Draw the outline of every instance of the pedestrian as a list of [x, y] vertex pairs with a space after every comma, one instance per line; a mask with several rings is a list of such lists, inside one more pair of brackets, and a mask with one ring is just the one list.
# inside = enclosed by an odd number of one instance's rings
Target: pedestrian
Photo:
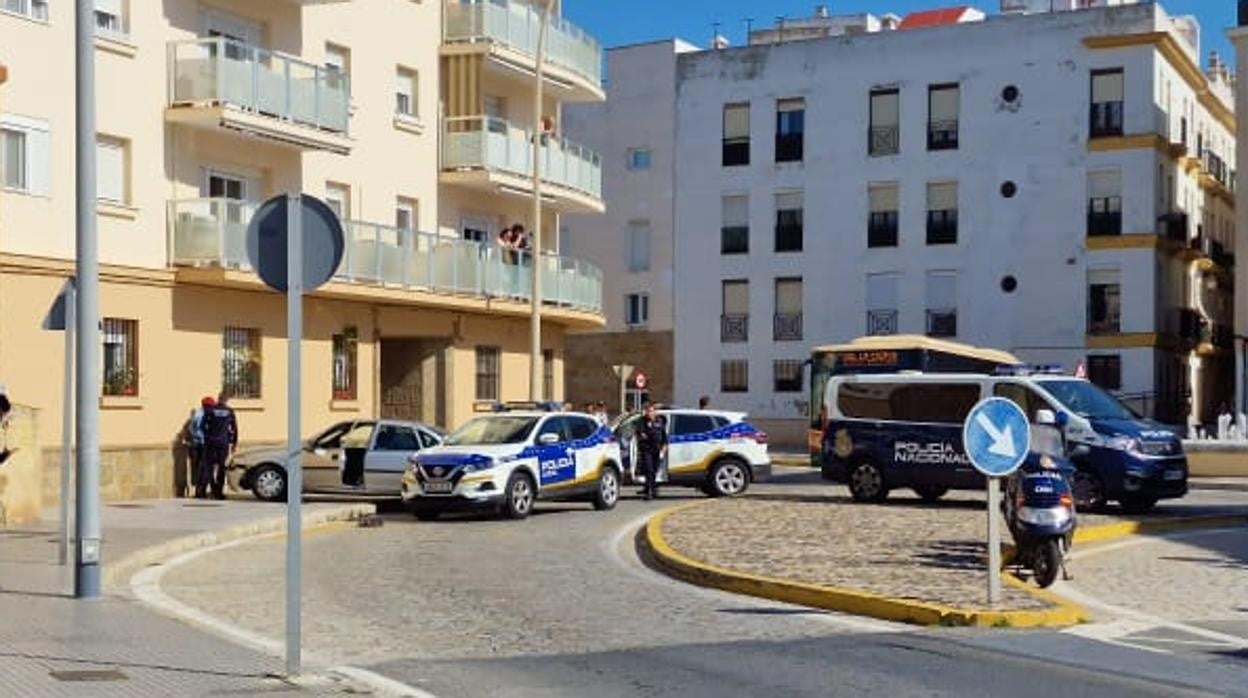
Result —
[[197, 480], [196, 498], [202, 499], [207, 497], [210, 486], [212, 498], [220, 500], [224, 498], [225, 469], [232, 449], [237, 446], [238, 438], [237, 422], [233, 411], [228, 404], [228, 395], [222, 394], [214, 406], [205, 410], [203, 425], [205, 445]]
[[13, 454], [18, 449], [10, 449], [8, 446], [8, 433], [9, 419], [12, 409], [12, 405], [7, 395], [7, 390], [4, 385], [0, 384], [0, 428], [3, 432], [2, 440], [4, 445], [0, 449], [0, 465], [3, 465]]
[[201, 468], [205, 458], [204, 422], [207, 411], [216, 406], [216, 399], [212, 396], [206, 396], [201, 399], [200, 405], [192, 411], [187, 430], [189, 439], [188, 449], [191, 471], [191, 480], [196, 489], [196, 497], [203, 498], [199, 489]]
[[705, 410], [709, 408], [710, 404], [710, 396], [704, 395], [699, 398], [698, 405], [698, 410]]
[[657, 497], [658, 478], [662, 462], [667, 450], [667, 440], [666, 427], [662, 419], [657, 416], [654, 403], [647, 400], [644, 407], [643, 419], [636, 431], [638, 456], [645, 480], [644, 499], [648, 501]]
[[595, 404], [592, 414], [594, 418], [601, 425], [606, 427], [609, 423], [609, 416], [604, 402], [600, 401]]

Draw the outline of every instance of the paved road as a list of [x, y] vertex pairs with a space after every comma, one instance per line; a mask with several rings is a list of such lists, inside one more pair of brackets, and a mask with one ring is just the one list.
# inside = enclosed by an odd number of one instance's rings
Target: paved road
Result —
[[[442, 696], [622, 696], [1032, 695], [1186, 695], [1175, 676], [1217, 694], [1248, 694], [1248, 664], [1223, 666], [1104, 645], [1088, 639], [1057, 634], [915, 629], [783, 605], [691, 587], [650, 572], [635, 559], [632, 538], [644, 517], [675, 499], [653, 504], [627, 499], [612, 513], [595, 513], [586, 505], [545, 505], [526, 523], [471, 518], [424, 524], [398, 513], [388, 515], [383, 528], [339, 530], [305, 538], [305, 627], [308, 650], [361, 666]], [[168, 573], [163, 587], [171, 596], [252, 631], [281, 638], [282, 546], [272, 540], [221, 550]], [[809, 473], [789, 474], [761, 491], [791, 491], [815, 485]]]

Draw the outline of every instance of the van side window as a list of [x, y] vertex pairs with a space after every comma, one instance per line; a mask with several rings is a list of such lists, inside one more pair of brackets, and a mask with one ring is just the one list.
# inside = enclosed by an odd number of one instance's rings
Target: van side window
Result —
[[970, 411], [980, 399], [980, 387], [976, 384], [956, 384], [916, 383], [903, 386], [894, 397], [895, 411], [899, 420], [903, 421], [948, 424], [962, 424]]
[[889, 383], [847, 383], [839, 385], [837, 405], [840, 412], [848, 419], [887, 420], [895, 420], [891, 397], [900, 386]]
[[706, 433], [715, 430], [715, 424], [714, 419], [710, 416], [706, 415], [674, 414], [673, 435], [690, 435]]
[[1036, 412], [1040, 409], [1049, 409], [1050, 407], [1043, 399], [1027, 386], [1017, 383], [1003, 383], [995, 384], [993, 392], [994, 396], [1009, 399], [1021, 408], [1031, 421], [1035, 422]]

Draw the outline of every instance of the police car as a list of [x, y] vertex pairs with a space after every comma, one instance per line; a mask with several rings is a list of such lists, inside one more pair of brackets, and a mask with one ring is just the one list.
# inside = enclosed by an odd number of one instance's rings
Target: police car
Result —
[[[745, 413], [689, 409], [665, 408], [656, 410], [657, 416], [666, 423], [669, 444], [667, 456], [661, 466], [658, 479], [660, 483], [697, 487], [710, 496], [734, 496], [745, 492], [751, 482], [769, 479], [771, 471], [767, 434], [745, 421]], [[631, 482], [644, 482], [638, 457], [635, 433], [643, 418], [642, 414], [629, 414], [618, 420], [614, 428], [615, 435], [623, 447], [625, 476]]]
[[621, 458], [619, 446], [611, 432], [587, 414], [523, 411], [476, 416], [443, 440], [442, 445], [414, 454], [401, 483], [401, 496], [407, 507], [421, 520], [433, 520], [446, 511], [470, 509], [495, 510], [512, 519], [527, 518], [536, 500], [582, 500], [591, 502], [597, 510], [613, 509], [620, 495]]

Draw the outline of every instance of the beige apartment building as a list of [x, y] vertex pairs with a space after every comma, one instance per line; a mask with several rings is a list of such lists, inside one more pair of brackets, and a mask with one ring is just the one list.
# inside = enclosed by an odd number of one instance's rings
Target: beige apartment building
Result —
[[[489, 401], [528, 399], [529, 263], [500, 255], [493, 238], [503, 224], [532, 226], [529, 182], [537, 13], [526, 2], [435, 0], [164, 0], [96, 0], [97, 144], [102, 333], [102, 486], [104, 498], [171, 496], [180, 491], [185, 455], [179, 445], [187, 416], [203, 395], [230, 394], [244, 443], [279, 442], [285, 434], [285, 305], [252, 272], [245, 251], [245, 227], [258, 205], [271, 196], [299, 190], [321, 197], [340, 214], [347, 236], [346, 255], [335, 279], [305, 300], [304, 429], [309, 434], [342, 419], [398, 416], [453, 428]], [[0, 110], [0, 375], [14, 401], [37, 409], [46, 505], [55, 501], [62, 383], [62, 335], [40, 328], [47, 310], [74, 266], [74, 4], [66, 0], [7, 0], [0, 4], [0, 62], [10, 67]], [[562, 400], [562, 356], [566, 332], [601, 327], [601, 275], [593, 266], [557, 255], [560, 214], [603, 211], [598, 156], [557, 137], [561, 102], [603, 100], [597, 43], [561, 18], [554, 3], [543, 109], [554, 129], [543, 138], [544, 219], [543, 296], [544, 395]]]

